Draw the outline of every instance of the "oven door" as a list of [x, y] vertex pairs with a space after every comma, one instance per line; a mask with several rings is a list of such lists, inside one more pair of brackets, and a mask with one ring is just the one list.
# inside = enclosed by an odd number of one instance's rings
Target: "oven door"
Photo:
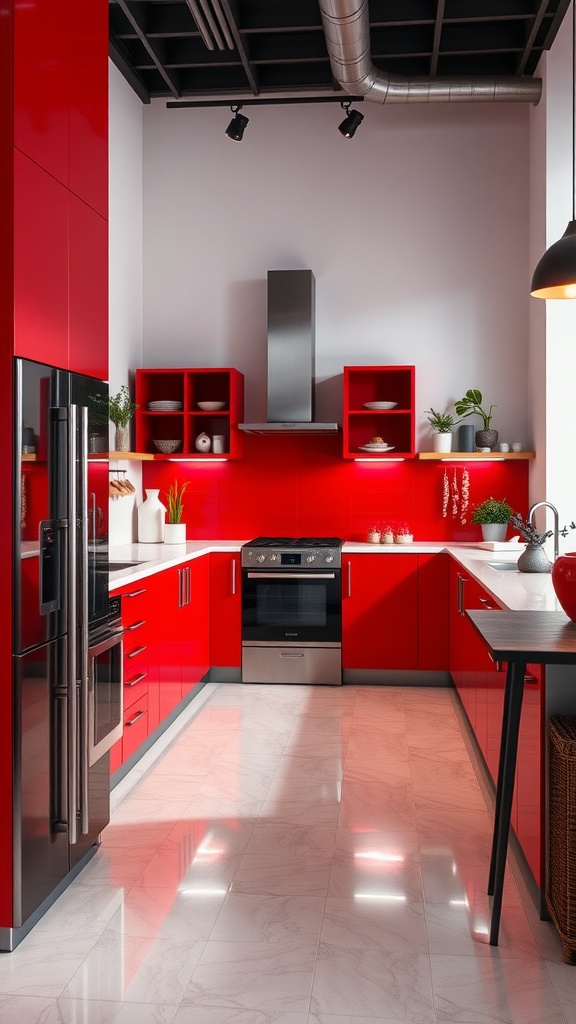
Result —
[[339, 570], [319, 571], [265, 571], [243, 569], [242, 609], [242, 640], [285, 644], [326, 643], [341, 643], [341, 575]]
[[88, 648], [89, 668], [88, 709], [88, 757], [90, 767], [97, 762], [123, 734], [123, 631], [114, 630]]

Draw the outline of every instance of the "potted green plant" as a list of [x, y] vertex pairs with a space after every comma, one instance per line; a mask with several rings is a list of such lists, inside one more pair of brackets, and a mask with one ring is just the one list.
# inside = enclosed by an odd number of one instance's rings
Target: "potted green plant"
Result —
[[167, 504], [167, 521], [165, 527], [164, 541], [169, 544], [180, 543], [185, 543], [186, 539], [186, 524], [182, 522], [182, 517], [184, 508], [183, 497], [188, 485], [188, 481], [180, 486], [176, 479], [169, 489], [166, 494]]
[[116, 429], [115, 436], [115, 451], [128, 451], [130, 447], [129, 426], [130, 421], [138, 405], [132, 401], [128, 387], [126, 385], [122, 385], [118, 393], [109, 397], [109, 417]]
[[484, 541], [502, 541], [506, 539], [507, 526], [513, 512], [512, 508], [505, 499], [500, 500], [490, 497], [473, 509], [472, 516], [472, 523], [481, 525]]
[[482, 407], [483, 397], [481, 392], [476, 389], [469, 389], [462, 398], [455, 403], [456, 414], [464, 418], [473, 415], [479, 415], [483, 425], [482, 429], [478, 430], [475, 438], [477, 447], [493, 450], [498, 442], [498, 432], [490, 427], [494, 405], [490, 405], [488, 412]]
[[440, 452], [447, 452], [451, 451], [452, 441], [452, 431], [457, 422], [451, 414], [447, 412], [441, 413], [437, 412], [432, 408], [425, 411], [428, 416], [428, 420], [434, 432], [433, 439], [433, 450]]

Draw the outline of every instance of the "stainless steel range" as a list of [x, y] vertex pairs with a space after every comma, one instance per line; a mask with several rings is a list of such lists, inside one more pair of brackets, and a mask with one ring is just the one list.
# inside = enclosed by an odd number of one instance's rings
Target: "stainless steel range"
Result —
[[342, 681], [341, 652], [342, 618], [341, 603], [341, 549], [343, 541], [338, 538], [283, 538], [259, 537], [243, 546], [241, 553], [242, 577], [242, 682], [340, 685]]

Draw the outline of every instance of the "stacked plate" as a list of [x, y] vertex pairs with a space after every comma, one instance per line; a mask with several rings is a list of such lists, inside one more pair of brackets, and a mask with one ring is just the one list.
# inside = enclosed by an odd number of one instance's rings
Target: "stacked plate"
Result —
[[182, 408], [182, 401], [163, 400], [161, 401], [152, 401], [148, 403], [148, 409], [151, 411], [162, 411], [167, 412], [180, 411]]
[[372, 410], [388, 410], [396, 408], [398, 404], [397, 402], [385, 401], [377, 401], [371, 402], [364, 403], [364, 408]]
[[386, 444], [369, 443], [360, 447], [359, 445], [359, 450], [375, 454], [379, 453], [383, 453], [394, 450], [394, 446]]

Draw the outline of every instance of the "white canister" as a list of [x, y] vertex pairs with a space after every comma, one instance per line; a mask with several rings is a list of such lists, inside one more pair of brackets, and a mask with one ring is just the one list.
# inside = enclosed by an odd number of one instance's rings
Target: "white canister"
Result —
[[223, 454], [225, 451], [225, 435], [214, 435], [212, 439], [212, 450], [214, 454]]
[[166, 508], [159, 500], [159, 489], [146, 489], [146, 500], [137, 509], [138, 529], [138, 543], [163, 543], [164, 536]]

